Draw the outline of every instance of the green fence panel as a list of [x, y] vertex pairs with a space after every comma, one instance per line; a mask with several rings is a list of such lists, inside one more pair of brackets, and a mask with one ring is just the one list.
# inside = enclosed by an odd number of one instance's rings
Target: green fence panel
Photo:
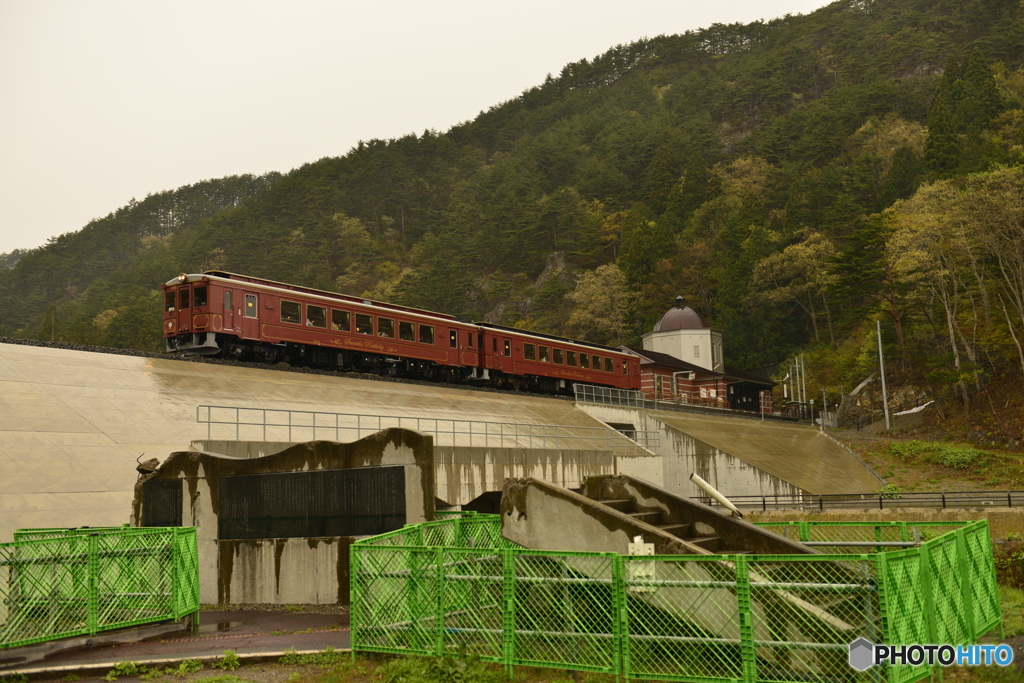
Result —
[[616, 606], [615, 563], [617, 555], [609, 553], [575, 553], [520, 550], [513, 553], [511, 581], [515, 615], [514, 630], [509, 636], [514, 639], [514, 658], [512, 664], [568, 668], [573, 670], [614, 673], [618, 670], [617, 652], [619, 636]]
[[[0, 544], [0, 648], [7, 648], [176, 618], [199, 611], [195, 529], [137, 529], [113, 528], [58, 530], [19, 530], [14, 543]], [[190, 555], [183, 557], [183, 549], [191, 549]]]
[[861, 637], [875, 643], [967, 643], [1001, 623], [987, 523], [913, 523], [899, 522], [773, 523], [762, 525], [793, 539], [858, 544], [820, 547], [817, 555], [730, 555], [622, 556], [608, 554], [524, 550], [502, 538], [500, 516], [454, 515], [352, 544], [352, 649], [428, 655], [471, 653], [506, 666], [525, 665], [591, 671], [649, 680], [755, 683], [860, 682], [911, 683], [932, 676], [929, 667], [897, 666], [860, 673], [847, 666], [848, 644]]
[[484, 546], [479, 548], [444, 548], [441, 552], [441, 602], [439, 607], [442, 623], [442, 650], [445, 654], [456, 655], [460, 652], [477, 655], [484, 661], [505, 663], [504, 586], [506, 579], [504, 568], [505, 551]]

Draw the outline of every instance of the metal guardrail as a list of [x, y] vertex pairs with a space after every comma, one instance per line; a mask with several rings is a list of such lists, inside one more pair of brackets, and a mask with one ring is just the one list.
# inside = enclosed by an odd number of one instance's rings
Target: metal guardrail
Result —
[[14, 543], [0, 544], [0, 655], [4, 649], [184, 617], [199, 611], [199, 590], [196, 528], [82, 528], [75, 529], [33, 529], [16, 531]]
[[[867, 494], [813, 494], [761, 496], [753, 495], [727, 497], [740, 510], [758, 510], [762, 511], [792, 509], [816, 510], [837, 509], [935, 508], [1011, 507], [1024, 507], [1024, 491], [982, 491], [976, 492], [871, 493]], [[708, 497], [696, 497], [699, 502], [716, 507], [722, 507], [718, 502]]]
[[198, 423], [207, 425], [207, 439], [213, 439], [215, 425], [233, 433], [234, 440], [241, 440], [244, 435], [264, 441], [275, 440], [285, 441], [331, 439], [335, 441], [354, 441], [387, 428], [405, 428], [432, 436], [436, 446], [447, 446], [609, 451], [618, 456], [651, 456], [649, 449], [658, 446], [660, 437], [657, 431], [631, 431], [628, 436], [610, 428], [564, 425], [533, 424], [433, 418], [337, 413], [200, 405], [197, 409], [196, 418]]
[[712, 398], [691, 397], [686, 394], [680, 394], [673, 398], [655, 399], [647, 398], [643, 392], [638, 390], [626, 390], [582, 384], [573, 384], [574, 400], [579, 403], [657, 410], [700, 412], [719, 412], [727, 416], [790, 422], [796, 422], [800, 420], [793, 416], [734, 409], [729, 407], [728, 401], [724, 397]]
[[886, 643], [973, 643], [991, 629], [1002, 628], [987, 522], [772, 523], [760, 525], [789, 538], [846, 548], [821, 554], [624, 556], [614, 553], [529, 550], [502, 539], [500, 516], [462, 514], [359, 541], [350, 547], [352, 650], [442, 657], [472, 655], [505, 666], [510, 679], [515, 666], [549, 667], [624, 676], [628, 680], [769, 682], [790, 681], [908, 683], [928, 677], [932, 669], [899, 664], [858, 675], [848, 664], [849, 644], [859, 638]]

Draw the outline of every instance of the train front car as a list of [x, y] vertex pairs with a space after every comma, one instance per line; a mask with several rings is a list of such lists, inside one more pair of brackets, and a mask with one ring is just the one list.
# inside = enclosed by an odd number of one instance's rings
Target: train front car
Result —
[[485, 363], [492, 384], [538, 392], [570, 394], [575, 383], [625, 389], [640, 389], [639, 358], [611, 347], [478, 322], [483, 332], [483, 348], [486, 354]]
[[205, 275], [183, 273], [162, 285], [164, 294], [163, 333], [166, 351], [191, 355], [213, 355], [220, 352], [216, 333], [223, 329], [224, 314], [220, 310], [223, 303], [223, 292]]

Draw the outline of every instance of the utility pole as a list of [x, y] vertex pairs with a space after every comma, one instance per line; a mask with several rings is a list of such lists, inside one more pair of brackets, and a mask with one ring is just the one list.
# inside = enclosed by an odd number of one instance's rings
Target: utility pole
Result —
[[807, 401], [806, 378], [806, 372], [805, 357], [802, 353], [800, 357], [801, 369], [801, 376], [802, 396], [804, 401]]
[[821, 415], [821, 429], [820, 431], [824, 432], [824, 424], [827, 414], [827, 407], [828, 409], [826, 390], [822, 388], [823, 405], [823, 409]]
[[880, 371], [882, 390], [883, 406], [886, 430], [891, 429], [890, 417], [887, 399], [887, 392], [883, 349], [881, 332], [880, 321], [876, 321], [876, 325], [878, 344], [878, 348], [880, 363]]

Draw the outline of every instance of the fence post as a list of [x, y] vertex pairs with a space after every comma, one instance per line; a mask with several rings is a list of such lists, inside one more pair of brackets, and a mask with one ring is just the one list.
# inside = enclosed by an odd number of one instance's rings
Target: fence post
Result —
[[749, 572], [748, 558], [741, 555], [736, 557], [735, 563], [736, 575], [736, 592], [738, 608], [740, 638], [741, 642], [742, 676], [744, 683], [757, 683], [756, 649], [754, 643], [753, 618]]
[[613, 564], [612, 568], [613, 586], [612, 594], [614, 619], [612, 627], [614, 648], [613, 657], [616, 678], [622, 677], [628, 682], [630, 672], [629, 625], [627, 607], [624, 561], [623, 556], [616, 554], [612, 558]]
[[87, 538], [87, 588], [88, 592], [87, 599], [87, 628], [90, 635], [95, 634], [98, 630], [98, 574], [99, 570], [98, 553], [98, 533], [90, 533]]
[[503, 599], [504, 603], [503, 618], [503, 658], [507, 676], [511, 680], [514, 674], [513, 662], [515, 658], [515, 615], [514, 556], [510, 548], [501, 549], [503, 556]]

